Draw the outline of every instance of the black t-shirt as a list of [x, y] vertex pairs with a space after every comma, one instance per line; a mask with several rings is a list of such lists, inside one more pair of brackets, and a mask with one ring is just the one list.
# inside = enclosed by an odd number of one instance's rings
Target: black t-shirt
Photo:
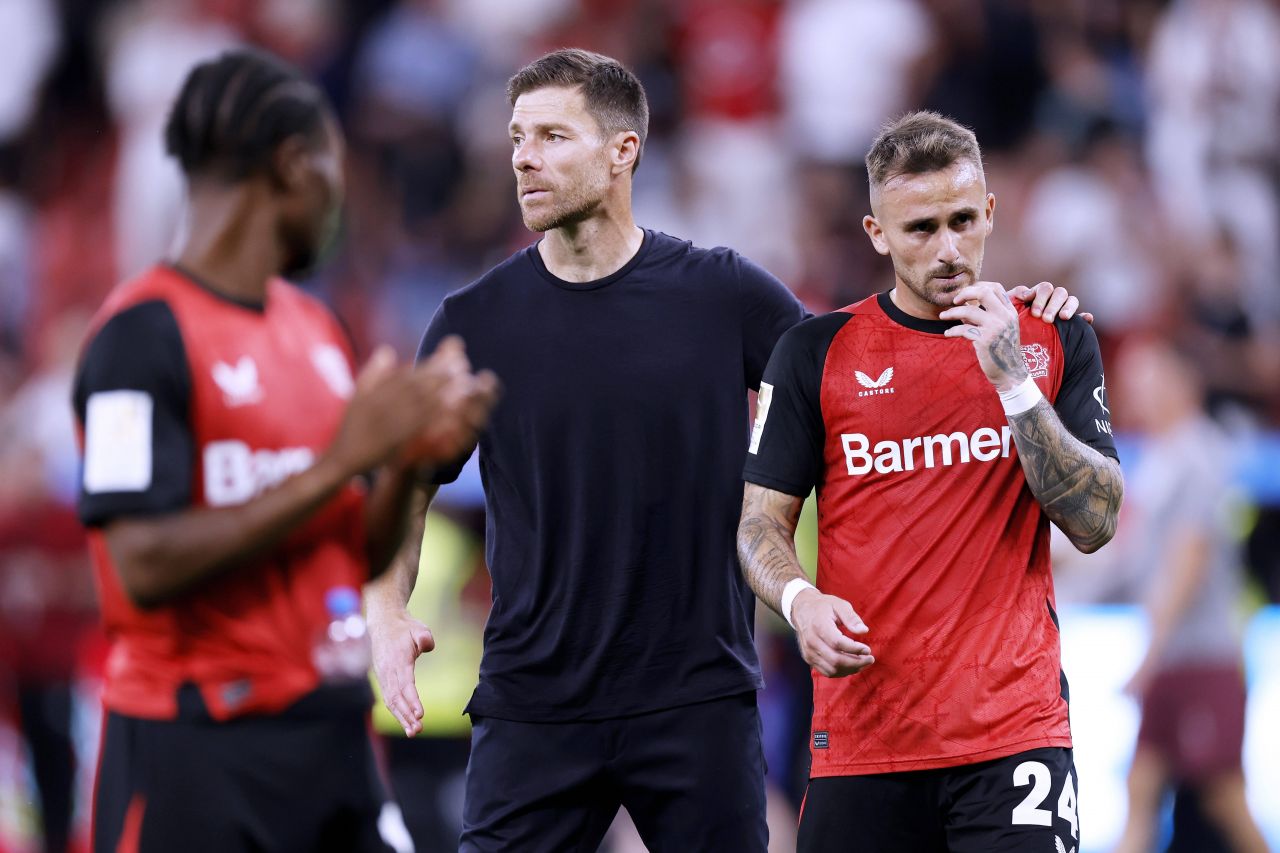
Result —
[[[589, 283], [567, 283], [548, 272], [535, 246], [519, 252], [443, 303], [423, 338], [420, 359], [447, 334], [462, 335], [474, 366], [492, 369], [503, 382], [503, 395], [478, 446], [488, 510], [487, 554], [494, 588], [479, 684], [467, 710], [475, 715], [532, 721], [601, 719], [669, 708], [758, 688], [762, 684], [752, 638], [753, 596], [738, 567], [734, 540], [742, 493], [740, 474], [749, 432], [746, 390], [756, 388], [777, 337], [804, 317], [804, 309], [780, 281], [729, 249], [706, 250], [648, 230], [637, 254], [615, 274]], [[449, 483], [465, 459], [435, 477]]]

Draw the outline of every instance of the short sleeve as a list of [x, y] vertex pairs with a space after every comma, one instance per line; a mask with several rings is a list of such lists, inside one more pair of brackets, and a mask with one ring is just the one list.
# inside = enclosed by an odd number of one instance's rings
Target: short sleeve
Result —
[[[438, 307], [427, 328], [420, 343], [416, 356], [416, 362], [421, 362], [429, 357], [435, 351], [441, 340], [451, 334], [458, 332], [450, 326], [447, 314], [448, 299]], [[474, 450], [474, 446], [450, 463], [437, 466], [431, 474], [430, 483], [437, 485], [443, 485], [455, 481]]]
[[1116, 460], [1118, 456], [1111, 430], [1109, 402], [1101, 354], [1096, 335], [1089, 323], [1077, 316], [1068, 321], [1059, 321], [1055, 323], [1061, 340], [1064, 354], [1063, 378], [1054, 406], [1062, 422], [1075, 437], [1104, 455]]
[[191, 505], [194, 474], [194, 440], [189, 418], [191, 384], [188, 363], [177, 321], [167, 303], [156, 300], [137, 304], [111, 317], [88, 343], [77, 371], [72, 401], [83, 436], [83, 452], [78, 507], [79, 519], [88, 526], [100, 526], [119, 516], [161, 514]]
[[743, 322], [742, 332], [744, 367], [748, 387], [754, 390], [758, 387], [766, 364], [775, 345], [783, 333], [809, 316], [800, 302], [781, 281], [758, 265], [740, 255], [736, 255], [739, 275]]
[[821, 383], [827, 352], [836, 333], [850, 318], [849, 314], [837, 313], [807, 320], [783, 334], [768, 361], [760, 387], [756, 418], [752, 431], [744, 475], [745, 481], [799, 497], [805, 497], [822, 479], [825, 428], [821, 408]]

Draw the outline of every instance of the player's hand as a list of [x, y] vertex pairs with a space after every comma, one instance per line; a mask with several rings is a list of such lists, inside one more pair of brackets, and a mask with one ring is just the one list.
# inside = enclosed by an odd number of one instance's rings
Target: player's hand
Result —
[[868, 645], [851, 638], [848, 634], [865, 634], [868, 628], [849, 603], [838, 597], [824, 594], [814, 589], [805, 589], [796, 596], [792, 604], [791, 616], [802, 656], [811, 667], [826, 677], [842, 677], [856, 673], [875, 662]]
[[972, 342], [980, 365], [989, 381], [1000, 391], [1010, 390], [1024, 381], [1028, 376], [1020, 345], [1020, 336], [1017, 312], [1003, 288], [995, 282], [980, 281], [959, 290], [953, 297], [954, 306], [939, 313], [940, 319], [961, 321], [959, 325], [946, 329], [946, 337], [964, 337]]
[[499, 384], [495, 375], [487, 370], [471, 373], [461, 340], [454, 336], [444, 338], [434, 352], [417, 367], [420, 372], [442, 376], [446, 381], [435, 405], [424, 411], [425, 420], [402, 449], [399, 462], [410, 465], [449, 462], [471, 449], [487, 421], [499, 395]]
[[460, 339], [446, 338], [431, 357], [419, 365], [398, 365], [389, 347], [379, 347], [361, 372], [338, 435], [328, 452], [349, 475], [365, 472], [385, 462], [412, 464], [453, 459], [469, 446], [486, 420], [497, 394], [497, 379], [488, 371], [473, 375]]
[[410, 738], [422, 731], [423, 706], [417, 690], [415, 678], [415, 662], [421, 654], [431, 651], [435, 646], [433, 635], [427, 627], [402, 610], [369, 624], [374, 673], [385, 705]]
[[[1007, 294], [1011, 299], [1031, 304], [1030, 313], [1048, 323], [1052, 323], [1055, 319], [1068, 320], [1077, 313], [1079, 306], [1078, 298], [1069, 294], [1065, 288], [1043, 281], [1032, 287], [1020, 285], [1008, 290]], [[1088, 323], [1093, 324], [1093, 315], [1088, 312], [1080, 312], [1080, 316]]]
[[[420, 426], [421, 416], [416, 409], [441, 395], [451, 377], [437, 373], [429, 375], [415, 372], [412, 366], [397, 364], [395, 355], [390, 347], [382, 346], [375, 351], [358, 376], [338, 434], [327, 453], [347, 475], [355, 475], [372, 469], [392, 458]], [[464, 360], [460, 369], [466, 369]]]

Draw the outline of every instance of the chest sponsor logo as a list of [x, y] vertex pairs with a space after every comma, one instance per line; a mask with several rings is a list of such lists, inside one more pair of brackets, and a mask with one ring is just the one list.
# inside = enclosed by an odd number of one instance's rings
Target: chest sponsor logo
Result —
[[1048, 377], [1049, 373], [1050, 355], [1048, 349], [1040, 343], [1034, 343], [1021, 347], [1025, 365], [1032, 379]]
[[893, 473], [976, 462], [988, 462], [1010, 456], [1011, 442], [1011, 429], [1004, 425], [999, 431], [989, 427], [980, 428], [971, 434], [963, 432], [906, 438], [899, 441], [881, 440], [872, 445], [871, 440], [863, 433], [842, 434], [841, 439], [848, 475], [861, 476], [874, 471], [878, 473]]
[[206, 503], [211, 506], [227, 506], [243, 504], [286, 479], [311, 467], [316, 457], [312, 449], [305, 447], [277, 449], [253, 449], [240, 440], [225, 440], [206, 444], [203, 453], [203, 468]]
[[212, 378], [222, 391], [226, 405], [232, 408], [253, 404], [262, 400], [263, 394], [256, 364], [250, 356], [243, 356], [233, 365], [219, 361], [214, 364], [212, 370]]
[[878, 377], [874, 379], [864, 372], [855, 370], [855, 379], [864, 390], [858, 392], [857, 397], [863, 397], [894, 393], [894, 389], [890, 386], [894, 373], [894, 368], [890, 366], [880, 373]]
[[338, 347], [331, 344], [321, 344], [314, 347], [311, 352], [312, 364], [333, 393], [341, 399], [350, 399], [353, 394], [355, 385], [349, 363], [346, 357]]

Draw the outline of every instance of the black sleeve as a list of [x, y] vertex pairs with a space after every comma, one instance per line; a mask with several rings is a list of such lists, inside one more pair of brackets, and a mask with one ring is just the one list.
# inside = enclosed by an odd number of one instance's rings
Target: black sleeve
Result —
[[[458, 333], [450, 326], [447, 316], [447, 299], [437, 309], [424, 334], [417, 352], [416, 361], [421, 362], [432, 354], [442, 339], [448, 335]], [[471, 448], [450, 463], [440, 465], [431, 472], [430, 484], [443, 485], [455, 481], [475, 448]]]
[[76, 418], [85, 433], [78, 507], [79, 516], [86, 526], [99, 526], [118, 516], [155, 514], [178, 510], [191, 504], [195, 451], [189, 416], [191, 377], [178, 323], [167, 303], [158, 300], [139, 303], [110, 318], [87, 345], [74, 381], [73, 402]]
[[1097, 338], [1090, 324], [1077, 316], [1068, 321], [1057, 320], [1055, 324], [1062, 344], [1064, 356], [1063, 378], [1054, 406], [1061, 420], [1072, 434], [1091, 447], [1110, 458], [1118, 460], [1110, 419], [1109, 400], [1107, 396], [1101, 354]]
[[772, 354], [764, 371], [744, 474], [745, 481], [799, 497], [806, 497], [822, 479], [825, 430], [821, 408], [821, 384], [828, 348], [837, 331], [849, 320], [851, 315], [839, 312], [807, 320], [783, 334]]
[[785, 331], [810, 316], [799, 301], [781, 281], [758, 265], [735, 253], [738, 269], [742, 305], [743, 327], [742, 331], [744, 367], [748, 388], [756, 389], [774, 346]]

